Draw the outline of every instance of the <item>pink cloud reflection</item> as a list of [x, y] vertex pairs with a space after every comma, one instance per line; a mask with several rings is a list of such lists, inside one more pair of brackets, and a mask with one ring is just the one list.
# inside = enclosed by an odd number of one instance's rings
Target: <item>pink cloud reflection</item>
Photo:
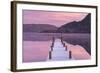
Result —
[[84, 60], [91, 59], [91, 55], [89, 55], [89, 53], [85, 50], [86, 49], [79, 45], [73, 45], [65, 42], [68, 49], [68, 50], [72, 51], [72, 57], [76, 60]]
[[47, 60], [48, 55], [51, 44], [51, 41], [43, 41], [42, 42], [38, 41], [40, 42], [36, 41], [38, 42], [34, 41], [36, 42], [30, 41], [24, 41], [23, 44], [23, 62], [32, 62], [45, 61]]

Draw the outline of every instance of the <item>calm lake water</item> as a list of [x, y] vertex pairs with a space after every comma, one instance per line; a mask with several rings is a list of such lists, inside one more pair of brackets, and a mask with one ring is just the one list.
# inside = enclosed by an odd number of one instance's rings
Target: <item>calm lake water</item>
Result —
[[[24, 33], [23, 36], [23, 62], [36, 62], [40, 61], [38, 62], [43, 61], [47, 61], [48, 54], [51, 47], [52, 42], [52, 38], [54, 37], [56, 38], [60, 38], [61, 36], [61, 34], [59, 33]], [[80, 34], [73, 33], [71, 34], [62, 34], [63, 40], [64, 41], [71, 44], [76, 45], [77, 45], [77, 44], [82, 46], [88, 53], [88, 54], [92, 54], [89, 52], [91, 52], [90, 41], [90, 34], [82, 34], [78, 33]], [[78, 53], [82, 52], [78, 50], [81, 50], [79, 49], [75, 50], [78, 52], [74, 54], [78, 54], [77, 57], [78, 57], [79, 54]], [[82, 58], [79, 56], [80, 58], [78, 58], [76, 59], [80, 59]]]

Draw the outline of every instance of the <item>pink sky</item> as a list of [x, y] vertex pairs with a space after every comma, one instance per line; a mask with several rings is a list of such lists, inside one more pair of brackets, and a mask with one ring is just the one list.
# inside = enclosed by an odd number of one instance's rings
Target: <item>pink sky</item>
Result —
[[89, 13], [82, 13], [68, 12], [56, 12], [46, 11], [42, 11], [28, 10], [23, 10], [23, 23], [26, 24], [49, 24], [54, 25], [58, 27], [59, 27], [64, 24], [74, 21], [82, 21], [80, 20], [84, 19], [84, 17]]

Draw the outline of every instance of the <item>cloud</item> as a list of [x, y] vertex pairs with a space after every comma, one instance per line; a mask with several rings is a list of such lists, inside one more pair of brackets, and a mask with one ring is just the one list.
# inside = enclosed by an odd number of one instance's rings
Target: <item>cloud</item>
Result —
[[23, 23], [26, 24], [33, 24], [37, 23], [42, 24], [49, 24], [54, 25], [59, 27], [60, 26], [66, 23], [67, 23], [74, 21], [80, 21], [89, 13], [83, 13], [69, 12], [58, 12], [54, 11], [56, 12], [50, 11], [41, 11], [27, 10], [23, 10]]

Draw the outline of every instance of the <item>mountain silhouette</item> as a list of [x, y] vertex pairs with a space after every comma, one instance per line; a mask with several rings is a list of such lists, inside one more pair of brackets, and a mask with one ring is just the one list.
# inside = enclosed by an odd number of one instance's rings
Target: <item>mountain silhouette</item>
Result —
[[45, 24], [24, 24], [23, 29], [24, 32], [41, 32], [39, 33], [46, 32], [55, 32], [56, 29], [57, 31], [57, 27], [53, 25]]
[[89, 14], [81, 21], [77, 22], [75, 21], [65, 24], [58, 28], [56, 32], [57, 32], [60, 33], [58, 32], [62, 33], [60, 32], [65, 33], [90, 33], [91, 31], [91, 14]]

